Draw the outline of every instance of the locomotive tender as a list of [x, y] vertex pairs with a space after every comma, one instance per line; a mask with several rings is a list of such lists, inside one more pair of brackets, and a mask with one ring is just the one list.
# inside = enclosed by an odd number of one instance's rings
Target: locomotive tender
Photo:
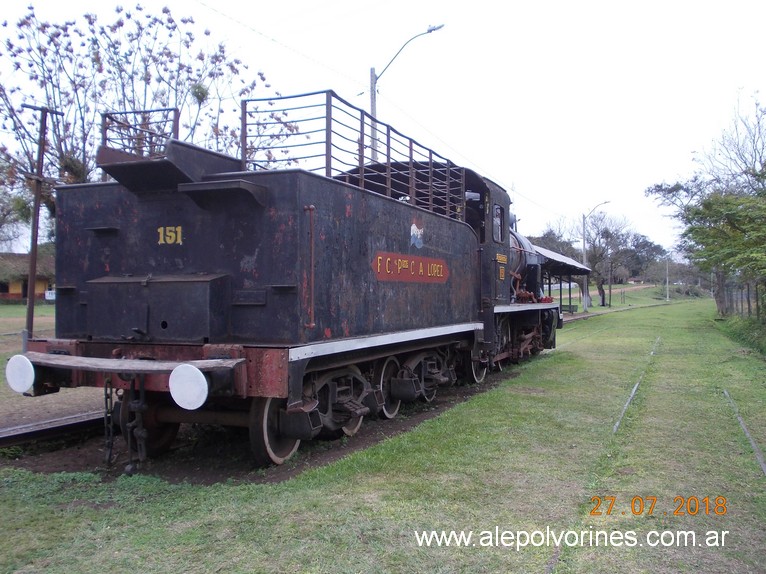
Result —
[[248, 427], [253, 454], [259, 464], [283, 463], [303, 440], [355, 434], [364, 416], [395, 417], [402, 401], [432, 400], [439, 386], [455, 383], [459, 375], [478, 382], [498, 361], [515, 360], [555, 346], [555, 330], [560, 324], [559, 304], [542, 296], [540, 262], [531, 244], [516, 232], [508, 194], [499, 186], [469, 169], [459, 167], [327, 91], [291, 97], [242, 102], [242, 158], [230, 157], [182, 142], [148, 122], [149, 112], [104, 114], [103, 142], [96, 160], [113, 181], [59, 187], [56, 197], [56, 336], [50, 339], [30, 338], [23, 353], [10, 358], [5, 374], [12, 389], [37, 396], [67, 387], [104, 387], [108, 428], [114, 418], [139, 460], [169, 448], [181, 423], [196, 422]]

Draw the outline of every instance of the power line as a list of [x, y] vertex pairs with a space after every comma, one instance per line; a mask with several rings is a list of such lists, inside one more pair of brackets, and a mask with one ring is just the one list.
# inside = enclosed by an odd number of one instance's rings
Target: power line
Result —
[[361, 86], [365, 86], [365, 84], [360, 82], [357, 78], [352, 78], [344, 73], [330, 66], [325, 62], [316, 59], [311, 56], [268, 35], [255, 28], [250, 24], [234, 17], [208, 4], [202, 0], [194, 0], [202, 7], [252, 32], [278, 47], [294, 54], [314, 65], [321, 67], [350, 81]]

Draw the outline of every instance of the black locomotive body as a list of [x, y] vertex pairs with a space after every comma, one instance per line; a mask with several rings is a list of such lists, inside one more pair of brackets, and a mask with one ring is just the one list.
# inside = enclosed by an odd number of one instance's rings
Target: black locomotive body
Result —
[[[514, 229], [509, 197], [499, 186], [468, 169], [460, 168], [430, 152], [415, 158], [416, 143], [406, 139], [404, 157], [395, 158], [397, 132], [386, 126], [385, 161], [375, 161], [378, 142], [346, 152], [353, 161], [339, 170], [330, 165], [339, 157], [328, 140], [339, 135], [325, 116], [325, 163], [318, 174], [306, 169], [248, 169], [247, 160], [228, 157], [169, 138], [155, 155], [117, 149], [106, 139], [97, 159], [113, 182], [63, 187], [57, 190], [56, 287], [56, 338], [30, 340], [26, 352], [10, 359], [6, 374], [13, 389], [38, 395], [80, 385], [103, 387], [108, 404], [115, 389], [119, 399], [105, 415], [115, 417], [139, 458], [168, 448], [181, 422], [208, 422], [249, 427], [253, 452], [260, 463], [280, 463], [292, 455], [301, 440], [354, 434], [366, 415], [394, 417], [402, 400], [432, 400], [439, 385], [452, 384], [462, 375], [477, 381], [499, 360], [515, 360], [554, 346], [559, 305], [540, 299], [540, 267], [533, 249]], [[377, 136], [382, 125], [329, 92], [314, 94], [328, 115], [358, 111], [363, 132]], [[243, 133], [254, 114], [243, 105]]]
[[[216, 174], [216, 181], [192, 185], [206, 200], [172, 189], [135, 192], [120, 184], [63, 188], [59, 190], [57, 336], [92, 341], [145, 341], [155, 343], [254, 343], [271, 346], [292, 346], [473, 321], [478, 303], [478, 245], [471, 227], [313, 173], [292, 171]], [[412, 227], [420, 230], [417, 246]], [[258, 195], [242, 192], [254, 188]]]

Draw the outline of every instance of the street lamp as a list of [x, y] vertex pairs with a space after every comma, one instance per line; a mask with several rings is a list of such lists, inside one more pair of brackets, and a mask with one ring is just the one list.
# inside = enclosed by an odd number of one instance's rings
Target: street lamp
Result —
[[[587, 215], [583, 214], [582, 219], [582, 261], [584, 266], [587, 267], [586, 237], [586, 221], [598, 207], [610, 203], [610, 201], [608, 200], [597, 205], [589, 211]], [[589, 277], [588, 275], [584, 281], [583, 306], [583, 311], [588, 312], [589, 294], [589, 289], [588, 285], [589, 281]]]
[[372, 154], [372, 160], [377, 162], [377, 122], [375, 121], [377, 116], [376, 102], [377, 84], [378, 81], [393, 62], [408, 44], [415, 39], [422, 36], [439, 30], [445, 26], [441, 24], [436, 26], [429, 26], [426, 31], [415, 35], [404, 43], [384, 68], [380, 74], [376, 74], [374, 66], [370, 71], [370, 111], [372, 118], [372, 139], [373, 143]]

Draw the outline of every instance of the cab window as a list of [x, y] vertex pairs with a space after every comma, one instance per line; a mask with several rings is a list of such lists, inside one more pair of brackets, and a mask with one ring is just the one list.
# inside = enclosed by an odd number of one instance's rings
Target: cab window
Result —
[[505, 215], [503, 207], [495, 203], [493, 210], [493, 217], [492, 222], [493, 230], [492, 232], [494, 241], [499, 242], [503, 242], [505, 234], [504, 235], [505, 223]]

